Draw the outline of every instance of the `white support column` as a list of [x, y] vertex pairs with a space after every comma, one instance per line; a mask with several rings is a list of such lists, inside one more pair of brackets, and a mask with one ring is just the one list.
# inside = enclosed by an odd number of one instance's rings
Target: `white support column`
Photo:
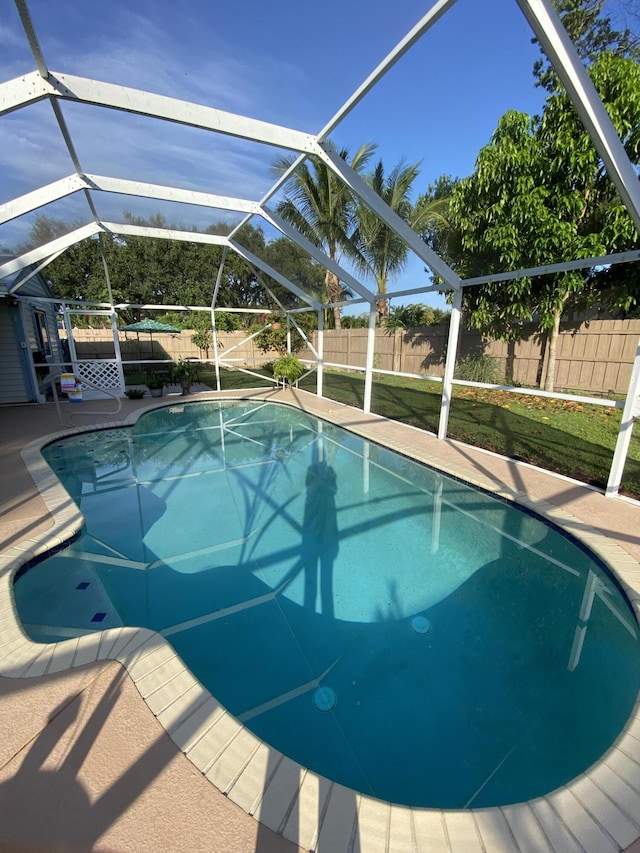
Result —
[[69, 349], [69, 353], [72, 364], [71, 370], [75, 372], [77, 360], [77, 353], [73, 333], [70, 314], [68, 307], [65, 305], [63, 312], [64, 321]]
[[[63, 304], [61, 310], [63, 322], [67, 337], [67, 347], [69, 355], [69, 358], [72, 358], [72, 333], [69, 312], [69, 308], [67, 304]], [[65, 363], [65, 371], [69, 371], [69, 365]], [[74, 354], [75, 352], [75, 346], [74, 348]]]
[[640, 339], [639, 339], [627, 396], [612, 462], [605, 495], [609, 497], [615, 497], [618, 493], [622, 478], [627, 457], [628, 450], [632, 434], [634, 418], [640, 417]]
[[287, 345], [287, 353], [291, 356], [291, 324], [290, 319], [288, 313], [286, 316]]
[[452, 395], [452, 382], [454, 374], [459, 334], [462, 299], [462, 287], [454, 292], [454, 301], [452, 306], [444, 377], [443, 382], [441, 405], [438, 433], [438, 438], [443, 439], [447, 437], [448, 424]]
[[116, 360], [121, 395], [124, 395], [126, 385], [122, 362], [122, 357], [119, 339], [117, 323], [117, 315], [114, 309], [110, 314], [110, 319], [113, 337], [115, 358]]
[[369, 312], [369, 320], [367, 340], [367, 349], [365, 365], [365, 380], [363, 410], [366, 413], [370, 413], [371, 409], [374, 358], [375, 352], [375, 335], [377, 312], [375, 303], [371, 301]]
[[216, 388], [219, 393], [221, 391], [220, 370], [220, 363], [218, 349], [217, 329], [215, 317], [215, 309], [217, 301], [228, 250], [225, 245], [222, 250], [221, 259], [216, 278], [211, 304], [212, 343], [214, 351], [214, 363], [216, 378]]
[[323, 397], [323, 365], [324, 343], [324, 314], [323, 309], [318, 309], [318, 335], [317, 358], [317, 390], [316, 392], [318, 397]]
[[212, 306], [211, 311], [212, 341], [212, 344], [214, 352], [214, 365], [216, 377], [216, 389], [219, 393], [221, 391], [220, 370], [218, 351], [217, 331], [214, 308]]

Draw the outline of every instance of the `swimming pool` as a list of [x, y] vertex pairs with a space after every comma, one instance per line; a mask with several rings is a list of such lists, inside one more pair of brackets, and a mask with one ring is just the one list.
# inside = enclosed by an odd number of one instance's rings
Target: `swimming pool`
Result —
[[203, 683], [237, 716], [265, 740], [320, 773], [376, 797], [404, 803], [455, 808], [512, 802], [536, 796], [575, 776], [600, 756], [620, 731], [638, 692], [637, 635], [633, 616], [612, 580], [580, 547], [536, 519], [323, 422], [287, 408], [230, 403], [175, 406], [143, 416], [133, 429], [94, 433], [51, 445], [44, 452], [84, 512], [88, 528], [79, 541], [19, 578], [15, 588], [21, 615], [34, 639], [50, 639], [117, 624], [147, 625], [164, 634]]

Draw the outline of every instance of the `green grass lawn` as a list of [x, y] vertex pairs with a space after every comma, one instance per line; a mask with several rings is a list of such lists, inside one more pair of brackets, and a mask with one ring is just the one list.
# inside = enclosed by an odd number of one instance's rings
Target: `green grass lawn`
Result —
[[[449, 422], [449, 437], [545, 468], [603, 488], [606, 484], [621, 417], [621, 410], [560, 400], [552, 400], [504, 392], [455, 386]], [[401, 421], [432, 432], [437, 432], [440, 404], [440, 384], [397, 377], [384, 376], [375, 378], [372, 396], [372, 410], [388, 418]], [[364, 396], [364, 377], [360, 374], [325, 372], [324, 393], [326, 397], [361, 408]], [[635, 427], [620, 493], [640, 499], [640, 429]], [[259, 387], [260, 381], [254, 377], [227, 370], [221, 372], [223, 389]], [[316, 378], [315, 373], [299, 384], [306, 390], [315, 391]], [[215, 375], [204, 374], [200, 377], [215, 388]]]

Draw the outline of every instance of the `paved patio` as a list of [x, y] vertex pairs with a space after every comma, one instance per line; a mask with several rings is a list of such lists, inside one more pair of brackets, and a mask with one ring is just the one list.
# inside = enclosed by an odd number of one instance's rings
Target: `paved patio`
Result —
[[[162, 691], [149, 689], [148, 680], [166, 664], [149, 666], [152, 656], [166, 653], [145, 636], [145, 654], [117, 652], [132, 647], [130, 635], [77, 643], [70, 657], [61, 642], [39, 658], [15, 631], [12, 613], [0, 605], [0, 669], [5, 673], [43, 672], [35, 677], [0, 677], [0, 850], [158, 850], [283, 851], [314, 848], [323, 851], [482, 851], [640, 851], [640, 783], [640, 730], [637, 715], [597, 769], [548, 798], [508, 808], [446, 813], [394, 808], [302, 774], [292, 802], [301, 804], [281, 814], [267, 795], [284, 779], [285, 759], [265, 784], [264, 763], [271, 759], [220, 709], [218, 718], [231, 728], [240, 769], [233, 770], [229, 750], [205, 774], [193, 749], [184, 748], [191, 760], [176, 745], [185, 717], [175, 696], [160, 707], [150, 700]], [[639, 600], [640, 506], [634, 502], [610, 499], [574, 482], [452, 442], [439, 442], [432, 436], [300, 391], [266, 391], [221, 396], [271, 398], [288, 402], [531, 507], [565, 525], [614, 564], [635, 599]], [[2, 465], [0, 540], [5, 599], [9, 575], [20, 550], [34, 551], [50, 536], [55, 524], [23, 461], [20, 450], [34, 441], [62, 430], [53, 405], [0, 408], [0, 461]], [[112, 422], [111, 401], [104, 403], [105, 414], [86, 418], [72, 410], [74, 426]], [[123, 401], [122, 420], [151, 405], [145, 400]], [[261, 793], [256, 798], [252, 767]], [[197, 393], [198, 400], [218, 395]]]

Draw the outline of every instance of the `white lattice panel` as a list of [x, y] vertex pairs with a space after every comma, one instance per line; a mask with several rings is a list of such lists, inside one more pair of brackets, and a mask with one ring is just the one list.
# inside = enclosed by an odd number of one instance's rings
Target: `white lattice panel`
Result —
[[80, 377], [81, 381], [85, 380], [92, 385], [85, 385], [85, 389], [96, 385], [99, 389], [111, 391], [112, 393], [120, 391], [121, 387], [118, 368], [116, 360], [97, 360], [95, 361], [80, 361], [76, 363], [74, 372]]

